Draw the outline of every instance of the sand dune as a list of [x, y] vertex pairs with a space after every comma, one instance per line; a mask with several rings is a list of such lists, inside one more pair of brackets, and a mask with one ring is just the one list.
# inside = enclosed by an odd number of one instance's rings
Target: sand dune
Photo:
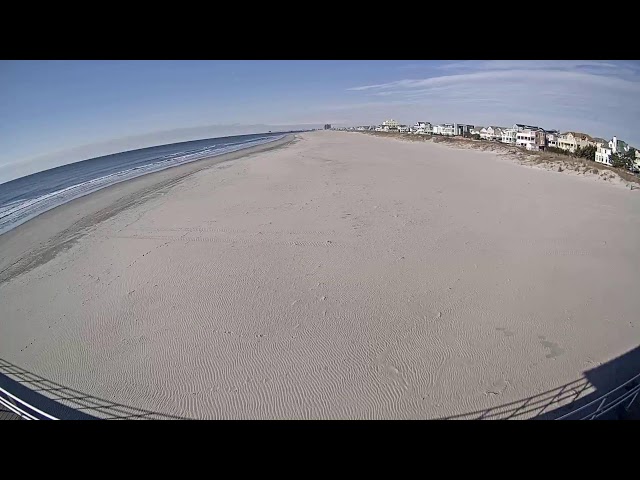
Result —
[[[637, 192], [550, 171], [525, 167], [489, 152], [455, 150], [435, 143], [410, 143], [342, 132], [314, 132], [300, 135], [295, 144], [195, 171], [142, 202], [133, 203], [94, 225], [83, 223], [83, 235], [27, 271], [8, 277], [0, 285], [0, 357], [66, 386], [133, 407], [190, 418], [437, 418], [490, 408], [545, 392], [581, 378], [581, 373], [638, 345], [640, 298], [634, 293], [640, 280], [640, 197]], [[51, 225], [38, 234], [39, 218], [23, 226], [36, 246], [53, 236]], [[114, 202], [123, 183], [104, 195], [103, 202]], [[50, 211], [48, 221], [83, 203]]]

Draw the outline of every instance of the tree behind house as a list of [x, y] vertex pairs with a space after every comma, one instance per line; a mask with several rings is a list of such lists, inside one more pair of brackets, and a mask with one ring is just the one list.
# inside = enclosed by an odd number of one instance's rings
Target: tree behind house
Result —
[[621, 156], [616, 153], [612, 153], [610, 157], [610, 161], [612, 166], [615, 168], [626, 168], [627, 162], [625, 158]]
[[567, 151], [557, 147], [547, 147], [546, 151], [553, 153], [565, 155], [568, 155], [571, 154]]
[[595, 156], [597, 149], [597, 147], [592, 145], [588, 145], [583, 148], [579, 147], [576, 150], [575, 155], [578, 157], [587, 159], [593, 161], [595, 161]]
[[621, 157], [624, 162], [624, 168], [633, 171], [635, 166], [635, 149], [631, 148], [630, 147], [629, 151], [624, 153]]

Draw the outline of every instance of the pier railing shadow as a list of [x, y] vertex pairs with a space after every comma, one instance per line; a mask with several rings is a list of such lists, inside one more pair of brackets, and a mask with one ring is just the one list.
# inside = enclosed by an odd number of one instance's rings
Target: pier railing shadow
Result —
[[[640, 419], [640, 346], [595, 368], [585, 371], [582, 378], [547, 391], [520, 400], [481, 410], [445, 417], [441, 419], [615, 419]], [[86, 418], [119, 420], [126, 419], [185, 419], [181, 417], [146, 410], [99, 398], [72, 388], [67, 387], [26, 370], [0, 358], [0, 386], [9, 391], [13, 390], [24, 397], [31, 395], [45, 397], [47, 401], [38, 400], [38, 408], [59, 418]], [[21, 418], [4, 405], [0, 405], [0, 420]]]
[[0, 405], [0, 421], [11, 420], [22, 420], [22, 417], [21, 417], [12, 411], [8, 408], [1, 404]]
[[585, 371], [582, 378], [542, 393], [516, 401], [485, 409], [446, 417], [441, 419], [539, 419], [543, 420], [566, 419], [640, 419], [640, 347], [636, 347], [622, 355], [595, 368]]
[[[154, 420], [165, 420], [170, 419], [181, 420], [187, 418], [165, 414], [130, 406], [104, 399], [67, 387], [26, 370], [4, 359], [0, 359], [0, 379], [3, 387], [6, 391], [23, 400], [28, 400], [29, 404], [60, 419], [74, 419], [78, 418], [89, 419], [120, 420], [127, 419]], [[4, 405], [0, 405], [0, 419], [19, 419], [20, 417]], [[29, 395], [29, 399], [23, 398]], [[73, 414], [78, 411], [78, 415]]]

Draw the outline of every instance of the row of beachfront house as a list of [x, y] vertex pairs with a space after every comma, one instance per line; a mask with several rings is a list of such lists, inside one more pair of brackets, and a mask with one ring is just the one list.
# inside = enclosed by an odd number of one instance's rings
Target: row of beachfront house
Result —
[[[529, 150], [546, 150], [549, 146], [573, 153], [579, 148], [583, 148], [591, 145], [596, 147], [595, 162], [612, 165], [611, 157], [613, 153], [620, 155], [630, 151], [631, 146], [614, 136], [609, 142], [601, 138], [595, 138], [580, 132], [569, 132], [561, 133], [556, 130], [547, 130], [537, 126], [522, 124], [515, 124], [511, 127], [490, 126], [486, 127], [455, 123], [433, 124], [429, 122], [418, 122], [412, 126], [403, 125], [394, 120], [387, 120], [376, 126], [363, 126], [333, 129], [339, 130], [391, 132], [435, 135], [458, 136], [473, 136], [477, 135], [484, 140], [496, 141]], [[640, 154], [636, 149], [636, 167], [640, 170]]]
[[[611, 155], [615, 153], [619, 155], [628, 152], [631, 147], [626, 143], [614, 137], [609, 142], [601, 138], [594, 138], [586, 134], [573, 131], [562, 133], [556, 130], [547, 130], [537, 126], [522, 124], [514, 124], [511, 128], [494, 126], [483, 127], [466, 124], [451, 123], [437, 124], [433, 125], [429, 122], [418, 122], [411, 127], [399, 124], [396, 120], [388, 120], [376, 127], [361, 127], [357, 129], [369, 129], [377, 131], [435, 135], [462, 136], [470, 136], [479, 135], [480, 139], [495, 141], [523, 148], [527, 150], [543, 150], [552, 147], [573, 153], [579, 148], [584, 148], [591, 145], [596, 147], [595, 162], [611, 165]], [[640, 169], [640, 154], [636, 149], [636, 164]]]

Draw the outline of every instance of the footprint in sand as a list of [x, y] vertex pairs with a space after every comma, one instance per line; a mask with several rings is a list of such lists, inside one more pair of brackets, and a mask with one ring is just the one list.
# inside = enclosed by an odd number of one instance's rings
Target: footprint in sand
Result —
[[496, 330], [501, 331], [502, 331], [505, 337], [510, 337], [515, 335], [515, 333], [504, 327], [496, 327]]
[[544, 356], [547, 358], [555, 358], [563, 354], [566, 351], [556, 343], [552, 342], [546, 340], [544, 336], [539, 336], [540, 342], [543, 347], [549, 349], [549, 353]]

